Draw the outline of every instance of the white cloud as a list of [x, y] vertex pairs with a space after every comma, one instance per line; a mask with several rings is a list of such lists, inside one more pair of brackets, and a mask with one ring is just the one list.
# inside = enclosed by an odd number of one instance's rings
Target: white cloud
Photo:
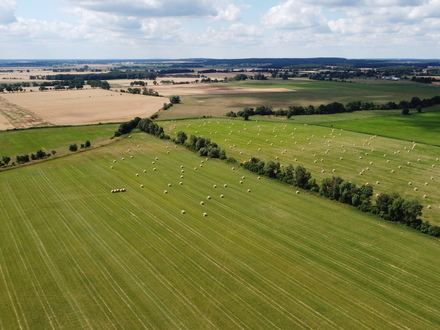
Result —
[[[226, 45], [237, 44], [242, 44], [253, 45], [259, 43], [263, 37], [263, 33], [262, 29], [256, 26], [252, 25], [247, 25], [240, 23], [234, 23], [232, 25], [218, 29], [215, 29], [209, 26], [206, 31], [203, 35], [199, 36], [195, 39], [198, 43], [207, 44], [222, 44]], [[187, 36], [190, 38], [194, 38], [194, 36]]]
[[304, 1], [289, 0], [285, 2], [269, 9], [267, 13], [263, 15], [262, 20], [267, 27], [277, 29], [295, 29], [317, 27], [326, 25], [326, 20], [322, 12], [321, 7], [308, 4]]
[[4, 25], [12, 23], [16, 21], [15, 13], [16, 9], [16, 4], [14, 0], [0, 0], [0, 25]]
[[150, 17], [224, 17], [227, 19], [236, 18], [239, 11], [238, 7], [234, 6], [229, 0], [132, 0], [128, 1], [122, 0], [67, 0], [71, 3], [81, 8], [97, 12], [108, 13], [115, 14], [121, 16]]

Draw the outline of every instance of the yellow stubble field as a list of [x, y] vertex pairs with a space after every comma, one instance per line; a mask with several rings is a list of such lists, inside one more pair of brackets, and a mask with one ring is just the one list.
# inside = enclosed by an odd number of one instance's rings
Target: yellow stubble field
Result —
[[[39, 91], [19, 93], [4, 93], [0, 96], [8, 102], [28, 111], [30, 115], [36, 116], [40, 118], [44, 121], [54, 125], [75, 125], [126, 121], [137, 116], [142, 117], [149, 117], [161, 108], [165, 102], [169, 102], [167, 98], [139, 95], [135, 95], [99, 89], [86, 88], [82, 90], [52, 91], [39, 92]], [[6, 117], [14, 118], [13, 108], [12, 113], [8, 113]], [[21, 126], [27, 126], [22, 123]], [[30, 126], [34, 126], [29, 122]]]

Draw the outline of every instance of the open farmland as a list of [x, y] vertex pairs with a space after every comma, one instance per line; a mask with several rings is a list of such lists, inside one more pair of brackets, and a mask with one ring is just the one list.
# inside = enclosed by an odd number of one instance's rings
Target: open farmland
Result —
[[[3, 98], [12, 103], [29, 112], [29, 117], [33, 114], [54, 125], [78, 125], [96, 123], [118, 122], [125, 121], [136, 116], [143, 117], [148, 117], [158, 111], [168, 99], [158, 97], [139, 95], [135, 95], [100, 89], [86, 89], [82, 90], [56, 91], [34, 92], [1, 94]], [[13, 118], [19, 115], [13, 109], [8, 112], [8, 116]], [[31, 122], [24, 124], [18, 127], [27, 127], [34, 126]]]
[[42, 150], [46, 152], [50, 152], [55, 149], [58, 154], [69, 153], [68, 146], [75, 143], [78, 144], [85, 142], [87, 140], [91, 141], [93, 145], [97, 145], [108, 142], [118, 128], [119, 124], [107, 124], [103, 125], [83, 126], [53, 127], [37, 128], [26, 130], [15, 130], [4, 132], [0, 132], [0, 156], [9, 156], [15, 160], [15, 155], [28, 154], [33, 153], [38, 150]]
[[295, 123], [291, 121], [244, 121], [240, 119], [223, 119], [211, 118], [205, 119], [163, 122], [167, 129], [174, 136], [180, 131], [195, 135], [208, 137], [226, 150], [228, 157], [232, 157], [240, 162], [247, 161], [253, 156], [265, 161], [271, 160], [284, 165], [304, 165], [320, 183], [322, 178], [337, 175], [358, 185], [369, 184], [374, 186], [375, 193], [390, 193], [397, 192], [406, 198], [417, 198], [424, 206], [422, 220], [436, 224], [440, 224], [440, 168], [440, 148], [435, 146], [365, 134], [327, 127]]
[[[109, 146], [11, 171], [1, 173], [0, 200], [0, 297], [0, 324], [2, 328], [274, 328], [396, 328], [435, 329], [440, 325], [440, 274], [438, 270], [440, 247], [438, 240], [366, 215], [352, 208], [304, 193], [296, 194], [291, 187], [266, 179], [220, 161], [204, 159], [168, 141], [162, 141], [140, 133]], [[231, 125], [233, 132], [227, 138], [238, 136], [237, 127], [242, 132], [257, 130], [262, 123], [222, 122], [218, 125]], [[269, 136], [269, 123], [264, 123], [264, 134]], [[201, 121], [199, 130], [211, 128]], [[284, 126], [275, 126], [281, 136]], [[126, 192], [110, 193], [124, 187]]]
[[424, 99], [440, 94], [440, 89], [434, 86], [406, 81], [394, 82], [379, 80], [356, 80], [352, 83], [344, 82], [317, 81], [303, 78], [295, 78], [290, 80], [273, 79], [266, 81], [252, 81], [205, 84], [178, 85], [160, 86], [160, 94], [166, 95], [181, 94], [182, 104], [161, 113], [160, 119], [178, 119], [190, 117], [213, 116], [221, 116], [230, 111], [240, 111], [245, 107], [270, 106], [275, 109], [286, 108], [291, 105], [302, 106], [326, 104], [333, 102], [340, 102], [344, 104], [353, 101], [373, 102], [377, 104], [382, 104], [393, 101], [398, 103], [403, 100], [409, 101], [414, 95]]

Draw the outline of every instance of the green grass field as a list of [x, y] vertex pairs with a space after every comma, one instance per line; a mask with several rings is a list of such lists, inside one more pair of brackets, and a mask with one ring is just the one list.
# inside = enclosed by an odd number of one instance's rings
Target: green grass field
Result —
[[[413, 141], [440, 146], [440, 111], [420, 113], [414, 111], [409, 115], [398, 115], [382, 117], [368, 118], [324, 123], [323, 125], [355, 131], [364, 133], [373, 134], [394, 138], [402, 140]], [[436, 110], [440, 110], [440, 106], [436, 106]]]
[[[440, 275], [438, 271], [440, 248], [438, 240], [364, 214], [352, 208], [304, 193], [295, 194], [293, 188], [265, 178], [258, 180], [256, 175], [216, 160], [206, 160], [168, 141], [159, 140], [139, 132], [128, 138], [105, 147], [1, 173], [0, 198], [0, 329], [79, 328], [257, 328], [394, 328], [437, 329], [440, 324]], [[291, 132], [278, 124], [231, 122], [194, 122], [190, 124], [201, 132], [218, 131], [214, 139], [224, 144], [219, 138], [225, 133], [229, 143], [237, 143], [232, 155], [239, 157], [238, 141], [247, 141], [247, 133], [252, 133], [252, 142], [246, 147], [253, 155], [260, 145], [269, 154], [263, 142], [266, 136], [278, 144], [281, 137], [286, 141]], [[330, 139], [335, 147], [345, 139], [361, 143], [367, 139], [356, 133], [335, 134], [334, 143], [328, 128], [303, 126], [294, 131], [301, 140], [311, 133], [318, 139]], [[386, 145], [378, 138], [370, 141], [376, 147]], [[126, 188], [126, 192], [110, 193], [116, 188]], [[356, 148], [349, 148], [354, 157]], [[263, 136], [255, 135], [260, 128]], [[279, 137], [271, 136], [274, 129]]]
[[421, 144], [414, 146], [412, 142], [360, 133], [334, 128], [303, 124], [297, 124], [293, 121], [250, 121], [246, 122], [241, 119], [208, 119], [161, 122], [173, 136], [179, 131], [183, 131], [190, 135], [206, 136], [226, 150], [228, 157], [232, 157], [241, 162], [257, 157], [265, 161], [272, 160], [284, 165], [304, 165], [320, 183], [322, 178], [337, 175], [358, 185], [369, 184], [374, 186], [375, 193], [390, 193], [397, 192], [406, 198], [417, 199], [425, 206], [422, 219], [440, 225], [440, 169], [440, 149], [436, 146]]
[[87, 140], [91, 141], [94, 144], [98, 144], [110, 139], [120, 124], [105, 124], [103, 125], [77, 126], [63, 127], [55, 127], [37, 128], [25, 130], [4, 131], [0, 132], [0, 156], [8, 156], [12, 157], [18, 155], [34, 153], [40, 149], [47, 152], [54, 150], [58, 152], [68, 152], [69, 145], [75, 143], [79, 145]]

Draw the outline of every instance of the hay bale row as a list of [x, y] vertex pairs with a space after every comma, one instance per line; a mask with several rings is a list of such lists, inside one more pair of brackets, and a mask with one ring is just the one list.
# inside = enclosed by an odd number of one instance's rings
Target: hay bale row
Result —
[[111, 192], [112, 193], [126, 192], [126, 189], [124, 188], [120, 189], [112, 189]]

